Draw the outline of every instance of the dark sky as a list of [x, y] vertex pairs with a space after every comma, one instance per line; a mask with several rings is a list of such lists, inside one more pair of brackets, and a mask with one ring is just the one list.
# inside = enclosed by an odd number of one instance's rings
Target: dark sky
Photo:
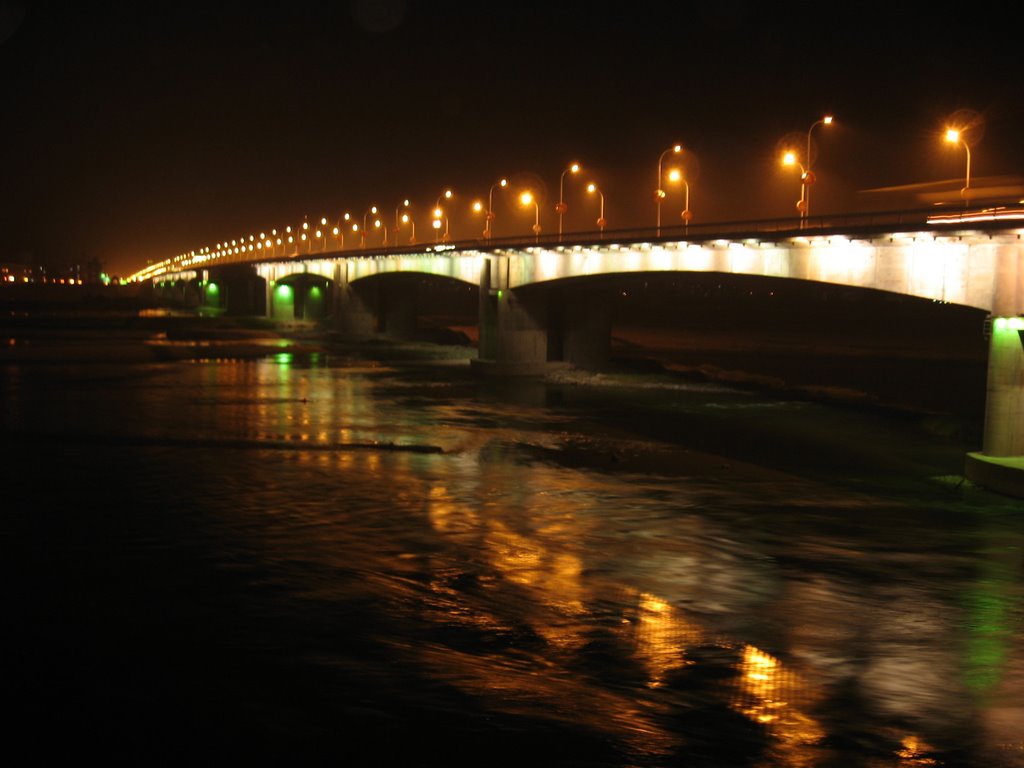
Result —
[[[790, 216], [799, 193], [798, 173], [779, 167], [776, 150], [788, 134], [805, 143], [807, 128], [825, 112], [835, 112], [836, 124], [816, 129], [814, 214], [895, 205], [891, 197], [859, 190], [963, 178], [966, 154], [940, 140], [944, 120], [960, 109], [975, 115], [971, 176], [1020, 175], [1024, 169], [1024, 86], [1020, 38], [1012, 3], [758, 3], [742, 0], [691, 3], [613, 2], [510, 3], [391, 0], [321, 3], [298, 0], [286, 3], [193, 3], [79, 4], [0, 2], [0, 92], [3, 96], [0, 259], [64, 260], [97, 258], [113, 273], [124, 273], [180, 252], [276, 226], [351, 211], [359, 218], [374, 202], [393, 215], [399, 199], [412, 198], [420, 240], [429, 237], [427, 210], [447, 185], [458, 194], [450, 225], [456, 235], [476, 236], [483, 225], [463, 212], [501, 176], [541, 187], [544, 231], [554, 230], [559, 175], [570, 160], [580, 160], [605, 193], [608, 227], [652, 225], [658, 155], [676, 141], [682, 142], [696, 221]], [[593, 228], [598, 203], [575, 181], [567, 183], [568, 229]], [[531, 215], [498, 195], [495, 235], [528, 233]], [[665, 221], [678, 219], [683, 194], [673, 191], [663, 207]]]

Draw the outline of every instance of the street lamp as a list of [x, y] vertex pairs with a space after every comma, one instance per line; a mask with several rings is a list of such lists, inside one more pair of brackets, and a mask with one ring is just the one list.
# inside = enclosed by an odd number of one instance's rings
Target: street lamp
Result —
[[783, 154], [782, 163], [787, 166], [796, 166], [800, 168], [801, 172], [801, 195], [800, 200], [795, 204], [800, 216], [800, 228], [804, 228], [805, 224], [805, 216], [807, 208], [806, 199], [806, 193], [807, 189], [806, 180], [807, 172], [803, 165], [799, 162], [796, 152], [792, 150], [788, 150]]
[[683, 176], [682, 172], [677, 169], [671, 169], [668, 176], [669, 182], [680, 182], [684, 185], [685, 193], [685, 198], [684, 209], [681, 213], [681, 217], [687, 229], [690, 221], [692, 220], [692, 213], [689, 207], [689, 186], [688, 182]]
[[485, 229], [483, 234], [485, 239], [489, 239], [492, 235], [492, 223], [495, 218], [493, 211], [493, 192], [496, 187], [507, 188], [508, 182], [507, 178], [502, 178], [490, 187], [488, 199], [488, 205], [485, 217]]
[[802, 194], [802, 198], [804, 202], [804, 206], [802, 210], [802, 216], [806, 219], [809, 215], [810, 186], [814, 184], [816, 179], [811, 170], [812, 157], [811, 138], [812, 133], [815, 127], [819, 125], [831, 125], [833, 121], [833, 116], [827, 115], [812, 124], [808, 130], [807, 134], [806, 169], [803, 173], [803, 183], [805, 188]]
[[564, 201], [564, 180], [567, 173], [577, 174], [582, 169], [579, 163], [573, 162], [560, 174], [560, 186], [559, 201], [555, 208], [559, 218], [559, 239], [561, 240], [563, 229], [563, 217], [569, 208]]
[[600, 201], [600, 215], [596, 222], [600, 230], [602, 239], [606, 224], [605, 215], [605, 200], [603, 192], [593, 183], [587, 185], [587, 192], [593, 194], [595, 193], [599, 195]]
[[[332, 231], [336, 238], [339, 238], [340, 242], [340, 249], [344, 249], [345, 228], [351, 220], [351, 214], [347, 212], [341, 215]], [[353, 223], [352, 226], [352, 232], [358, 232], [358, 225]]]
[[658, 161], [657, 182], [655, 192], [656, 205], [657, 209], [656, 230], [656, 234], [660, 237], [661, 221], [661, 203], [666, 194], [662, 188], [662, 165], [664, 157], [670, 153], [679, 154], [682, 150], [681, 144], [676, 144], [661, 153]]
[[950, 143], [957, 144], [962, 144], [966, 152], [966, 167], [965, 184], [960, 193], [966, 207], [970, 184], [970, 174], [971, 156], [969, 146], [959, 130], [952, 128], [948, 128], [945, 134], [945, 140]]
[[524, 206], [534, 205], [535, 211], [535, 222], [532, 229], [538, 242], [541, 231], [541, 227], [539, 221], [539, 205], [534, 194], [528, 190], [521, 193], [520, 198], [520, 203]]
[[449, 220], [447, 214], [441, 207], [441, 199], [450, 200], [453, 195], [452, 189], [445, 189], [437, 199], [433, 213], [433, 220], [432, 225], [435, 230], [435, 242], [437, 242], [441, 227], [441, 219], [444, 218], [444, 230], [443, 241], [447, 243], [450, 239], [449, 230]]
[[[366, 246], [368, 226], [367, 223], [367, 217], [371, 214], [375, 216], [378, 214], [378, 208], [374, 204], [364, 215], [361, 240], [361, 248]], [[379, 219], [375, 219], [374, 224], [375, 227], [379, 227], [380, 223]]]
[[409, 213], [407, 213], [402, 216], [401, 211], [402, 208], [409, 210], [409, 199], [401, 201], [401, 205], [395, 207], [394, 212], [394, 244], [398, 246], [398, 233], [401, 229], [401, 224], [409, 220]]

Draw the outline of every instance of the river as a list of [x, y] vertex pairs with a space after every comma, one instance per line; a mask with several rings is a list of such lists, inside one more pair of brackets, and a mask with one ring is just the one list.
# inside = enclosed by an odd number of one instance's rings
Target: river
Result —
[[502, 382], [479, 379], [468, 369], [468, 350], [427, 345], [282, 345], [263, 354], [156, 355], [150, 332], [114, 329], [7, 335], [0, 373], [4, 445], [4, 689], [15, 714], [7, 722], [7, 751], [40, 766], [91, 757], [132, 765], [236, 763], [355, 765], [686, 766], [1019, 766], [1024, 764], [1024, 521], [1021, 504], [962, 482], [963, 455], [978, 446], [940, 419], [822, 401], [653, 370], [595, 374], [560, 372], [544, 380]]

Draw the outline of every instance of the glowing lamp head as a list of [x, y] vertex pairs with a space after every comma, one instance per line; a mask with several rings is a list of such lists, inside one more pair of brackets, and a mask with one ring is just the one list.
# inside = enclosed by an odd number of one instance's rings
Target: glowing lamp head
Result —
[[531, 191], [524, 191], [520, 196], [520, 203], [525, 206], [530, 205], [534, 203], [534, 197]]
[[332, 234], [336, 237], [339, 235], [340, 231], [338, 227], [334, 227], [332, 230]]
[[343, 218], [346, 222], [350, 220], [351, 219], [351, 215], [350, 214], [346, 212], [343, 217]]
[[405, 199], [404, 201], [403, 199], [403, 207], [409, 207], [410, 205], [410, 201], [409, 199]]
[[824, 125], [831, 125], [833, 121], [833, 116], [829, 115], [828, 115], [824, 117], [822, 121]]
[[309, 227], [308, 222], [303, 222], [302, 227], [303, 230], [308, 230]]
[[401, 222], [404, 223], [409, 223], [410, 219], [409, 215], [407, 214], [403, 214], [401, 218]]
[[682, 146], [679, 144], [675, 144], [672, 149], [674, 153], [680, 153], [682, 150]]
[[326, 226], [327, 222], [327, 221], [326, 217], [322, 217], [320, 222], [321, 224], [321, 226]]
[[499, 182], [499, 187], [504, 188], [508, 186], [508, 181], [506, 178], [502, 178]]
[[371, 214], [375, 215], [378, 213], [378, 209], [375, 205], [371, 207], [370, 212]]
[[957, 129], [949, 128], [945, 134], [945, 141], [952, 143], [957, 143], [960, 139], [960, 133]]
[[782, 159], [783, 164], [789, 166], [795, 165], [797, 161], [796, 155], [794, 151], [790, 150], [785, 152]]
[[588, 193], [594, 193], [597, 189], [596, 185], [593, 183], [589, 183], [586, 189]]
[[438, 207], [433, 210], [433, 215], [434, 219], [439, 219], [443, 216], [443, 212], [441, 208], [439, 207]]
[[354, 233], [359, 231], [359, 226], [357, 223], [353, 223], [352, 226], [352, 230]]
[[381, 222], [379, 219], [375, 219], [373, 224], [375, 228], [379, 229], [381, 226]]
[[673, 183], [681, 181], [682, 175], [679, 169], [670, 169], [668, 176], [668, 180]]
[[478, 213], [483, 210], [483, 204], [479, 201], [474, 201], [472, 208], [473, 211]]
[[580, 164], [575, 162], [570, 165], [569, 169], [571, 173], [575, 174], [579, 172], [581, 168]]
[[453, 195], [453, 194], [452, 190], [448, 189], [446, 189], [443, 194], [444, 199], [451, 199]]
[[432, 221], [432, 225], [435, 230], [439, 230], [441, 227], [441, 222], [439, 219], [435, 219]]

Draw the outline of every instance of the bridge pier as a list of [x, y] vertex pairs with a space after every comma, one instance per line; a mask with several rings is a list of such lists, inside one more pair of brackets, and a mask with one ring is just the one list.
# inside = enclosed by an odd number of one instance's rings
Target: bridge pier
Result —
[[478, 358], [472, 361], [473, 367], [485, 374], [499, 376], [543, 374], [547, 367], [548, 337], [546, 307], [543, 296], [536, 293], [507, 290], [500, 290], [492, 293], [481, 290], [481, 299]]
[[610, 303], [604, 292], [586, 291], [525, 290], [493, 289], [490, 283], [491, 269], [484, 267], [481, 278], [478, 357], [473, 366], [486, 374], [503, 376], [543, 374], [551, 362], [565, 362], [582, 369], [597, 370], [607, 367], [610, 359], [611, 339], [611, 316]]
[[966, 477], [977, 484], [1008, 495], [1024, 498], [1024, 319], [1000, 317], [993, 320], [990, 344], [982, 452], [968, 454], [965, 471]]
[[348, 272], [348, 262], [340, 262], [335, 265], [333, 281], [335, 317], [336, 329], [342, 337], [348, 340], [367, 340], [377, 333], [377, 315], [374, 309], [376, 302], [376, 293], [372, 285], [361, 283], [354, 284], [350, 280]]
[[982, 451], [968, 454], [965, 467], [965, 476], [977, 484], [1008, 495], [1024, 498], [1024, 315], [1024, 248], [1003, 246], [996, 255], [993, 273], [994, 291], [986, 395], [986, 405]]

